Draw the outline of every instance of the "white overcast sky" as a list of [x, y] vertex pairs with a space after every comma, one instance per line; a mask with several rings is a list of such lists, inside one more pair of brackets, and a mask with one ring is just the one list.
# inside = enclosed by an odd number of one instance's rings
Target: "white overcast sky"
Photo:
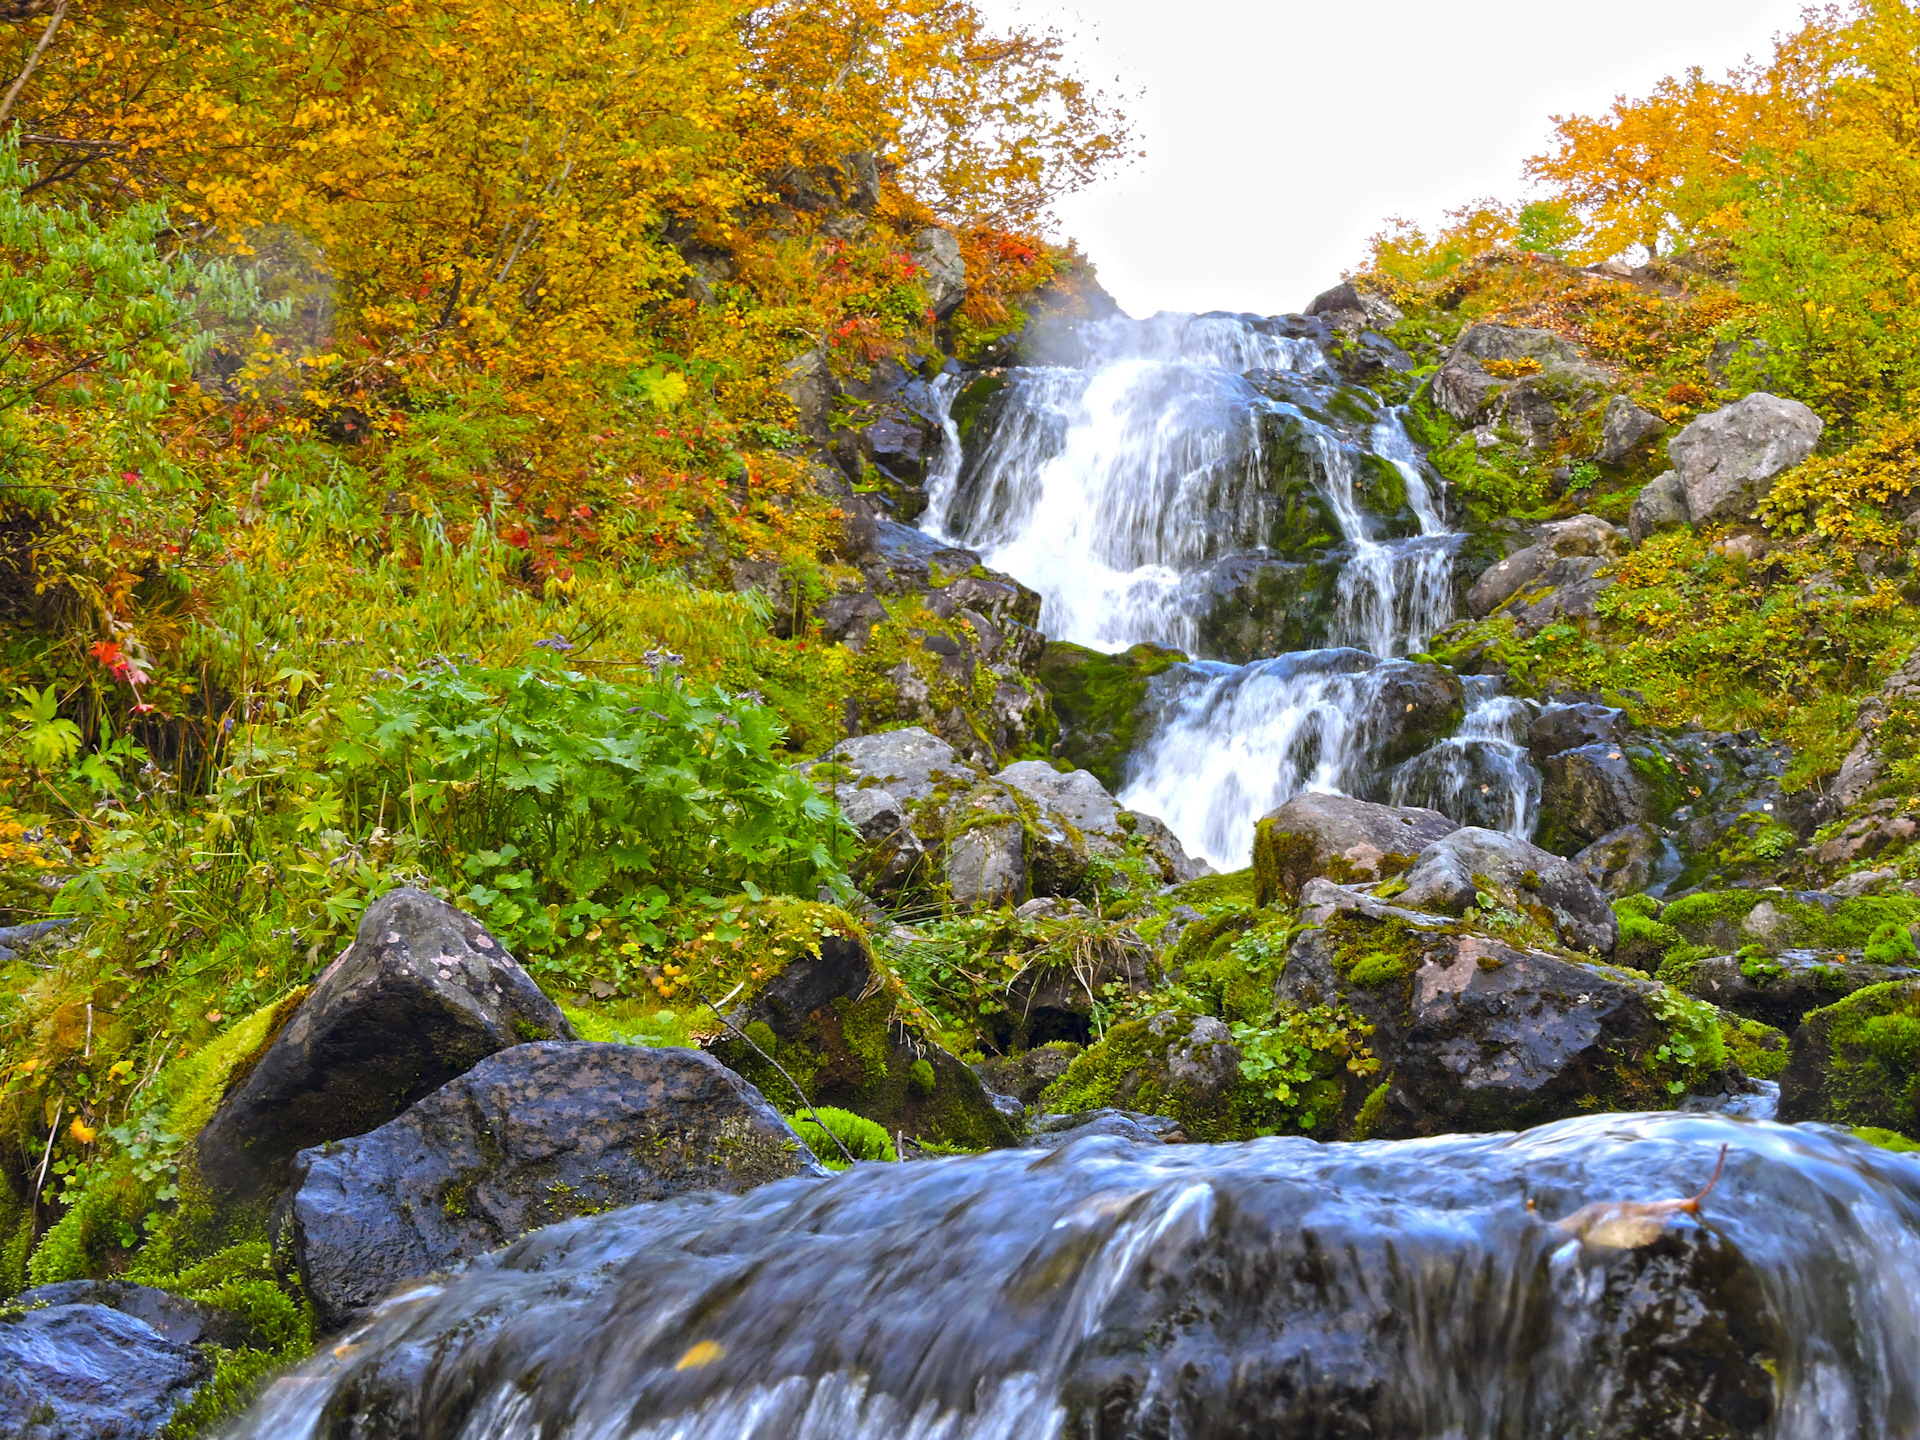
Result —
[[1772, 36], [1798, 22], [1798, 0], [1269, 0], [979, 0], [991, 16], [1054, 24], [1073, 35], [1072, 51], [1089, 79], [1144, 95], [1132, 105], [1147, 155], [1129, 170], [1061, 205], [1062, 228], [1090, 253], [1108, 290], [1135, 316], [1161, 309], [1295, 311], [1360, 259], [1365, 241], [1389, 215], [1430, 222], [1447, 209], [1482, 196], [1522, 196], [1521, 162], [1544, 146], [1551, 114], [1603, 110], [1619, 92], [1638, 95], [1663, 76], [1697, 63], [1715, 77], [1747, 57], [1767, 54]]

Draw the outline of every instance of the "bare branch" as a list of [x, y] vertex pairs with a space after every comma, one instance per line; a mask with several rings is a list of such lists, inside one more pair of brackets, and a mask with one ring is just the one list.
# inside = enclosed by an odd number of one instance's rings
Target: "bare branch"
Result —
[[41, 36], [24, 67], [0, 102], [0, 124], [4, 124], [24, 88], [41, 61], [63, 20], [68, 8], [69, 0], [58, 0]]

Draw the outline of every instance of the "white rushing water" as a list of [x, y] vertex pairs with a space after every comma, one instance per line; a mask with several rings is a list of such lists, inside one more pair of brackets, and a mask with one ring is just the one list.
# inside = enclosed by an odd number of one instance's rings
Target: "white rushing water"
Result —
[[[1343, 393], [1317, 346], [1238, 317], [1162, 315], [1141, 323], [1120, 317], [1083, 327], [1055, 344], [1057, 364], [1006, 371], [991, 424], [963, 458], [957, 428], [945, 418], [948, 442], [932, 474], [926, 528], [1034, 587], [1044, 597], [1040, 625], [1053, 638], [1111, 652], [1145, 640], [1195, 653], [1209, 606], [1219, 603], [1208, 568], [1229, 554], [1260, 557], [1278, 516], [1274, 464], [1304, 464], [1340, 535], [1332, 613], [1321, 617], [1328, 648], [1236, 666], [1202, 661], [1158, 681], [1161, 719], [1133, 758], [1122, 803], [1163, 817], [1190, 851], [1225, 869], [1248, 863], [1254, 820], [1301, 790], [1357, 792], [1445, 809], [1461, 821], [1530, 834], [1538, 783], [1519, 742], [1528, 715], [1481, 681], [1469, 686], [1466, 720], [1455, 737], [1384, 776], [1374, 775], [1373, 752], [1385, 733], [1373, 713], [1383, 674], [1376, 662], [1420, 652], [1454, 616], [1453, 557], [1460, 537], [1448, 529], [1440, 483], [1407, 433], [1402, 412], [1371, 402], [1371, 420], [1351, 420], [1358, 389]], [[1377, 478], [1396, 473], [1418, 533], [1394, 535], [1366, 505], [1363, 472]], [[1268, 424], [1281, 418], [1299, 453], [1272, 455]], [[943, 379], [936, 398], [950, 405], [960, 381]]]

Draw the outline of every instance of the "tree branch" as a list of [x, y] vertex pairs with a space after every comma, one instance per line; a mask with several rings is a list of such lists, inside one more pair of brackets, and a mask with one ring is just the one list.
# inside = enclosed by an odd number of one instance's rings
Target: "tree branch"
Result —
[[58, 0], [41, 36], [24, 67], [0, 102], [0, 124], [4, 124], [24, 88], [41, 61], [63, 20], [68, 8], [69, 0]]

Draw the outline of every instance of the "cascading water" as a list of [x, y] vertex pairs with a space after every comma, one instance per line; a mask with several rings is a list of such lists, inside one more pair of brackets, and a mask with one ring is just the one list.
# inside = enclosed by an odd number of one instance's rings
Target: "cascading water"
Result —
[[[1378, 746], [1394, 735], [1374, 714], [1382, 661], [1419, 652], [1455, 615], [1453, 557], [1461, 537], [1447, 529], [1440, 483], [1406, 432], [1403, 414], [1337, 377], [1310, 336], [1284, 333], [1291, 321], [1161, 315], [1143, 323], [1116, 317], [1055, 338], [1051, 364], [1012, 370], [987, 383], [980, 437], [963, 453], [950, 443], [932, 482], [926, 527], [1040, 591], [1042, 628], [1053, 638], [1111, 651], [1145, 640], [1204, 655], [1218, 618], [1248, 605], [1229, 590], [1235, 573], [1299, 578], [1338, 569], [1324, 613], [1291, 622], [1327, 647], [1238, 665], [1203, 662], [1175, 668], [1155, 683], [1159, 720], [1130, 763], [1123, 803], [1162, 816], [1189, 850], [1226, 869], [1248, 863], [1255, 819], [1302, 789], [1386, 795]], [[1528, 834], [1533, 818], [1531, 767], [1481, 695], [1445, 757], [1407, 771], [1406, 784], [1461, 820]]]
[[1432, 807], [1466, 823], [1524, 836], [1531, 833], [1538, 808], [1541, 778], [1528, 757], [1524, 738], [1533, 713], [1525, 702], [1500, 694], [1495, 679], [1469, 675], [1462, 680], [1466, 691], [1466, 714], [1458, 733], [1390, 771], [1389, 801], [1395, 805]]
[[[1646, 1440], [1916, 1440], [1920, 1435], [1920, 1163], [1835, 1132], [1700, 1114], [1584, 1117], [1515, 1134], [1324, 1146], [1301, 1138], [1149, 1149], [1095, 1137], [1043, 1156], [1019, 1151], [925, 1163], [864, 1165], [841, 1177], [633, 1207], [540, 1230], [460, 1276], [401, 1296], [272, 1388], [232, 1435], [244, 1440], [1204, 1440], [1393, 1436], [1405, 1440]], [[1676, 1199], [1701, 1190], [1724, 1143], [1728, 1163], [1697, 1215], [1608, 1230], [1577, 1219], [1594, 1202]]]

